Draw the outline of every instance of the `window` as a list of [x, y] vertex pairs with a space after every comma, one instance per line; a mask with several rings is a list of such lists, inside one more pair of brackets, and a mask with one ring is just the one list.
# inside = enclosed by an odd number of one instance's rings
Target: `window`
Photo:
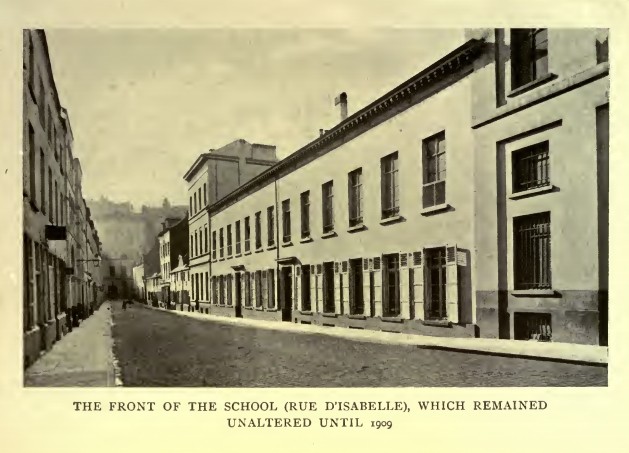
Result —
[[197, 194], [195, 191], [194, 196], [194, 210], [193, 214], [196, 214], [197, 210]]
[[305, 192], [301, 193], [300, 197], [301, 211], [301, 235], [302, 239], [309, 238], [310, 236], [310, 195], [309, 190]]
[[231, 225], [228, 225], [227, 228], [227, 257], [232, 256], [232, 229]]
[[399, 254], [384, 255], [383, 306], [383, 315], [386, 317], [397, 317], [400, 313], [400, 279]]
[[34, 203], [36, 199], [36, 168], [35, 161], [36, 157], [35, 146], [35, 139], [34, 130], [32, 125], [29, 121], [28, 135], [29, 139], [29, 185], [30, 189], [29, 193], [31, 201]]
[[193, 257], [194, 255], [194, 245], [193, 236], [191, 233], [190, 238], [190, 253]]
[[[205, 228], [204, 239], [204, 253], [208, 253], [209, 251], [209, 247], [208, 240], [209, 242], [208, 233], [208, 227], [206, 224]], [[169, 245], [169, 253], [170, 251], [170, 243]]]
[[532, 82], [548, 74], [548, 34], [547, 29], [539, 28], [541, 29], [511, 29], [511, 72], [512, 90]]
[[109, 273], [111, 277], [115, 277], [116, 275], [115, 270], [115, 266], [109, 266]]
[[384, 157], [381, 161], [381, 185], [382, 207], [382, 218], [385, 219], [399, 215], [399, 190], [398, 157], [398, 153], [396, 152]]
[[328, 262], [323, 264], [323, 309], [324, 313], [335, 313], [335, 304], [334, 295], [335, 291], [334, 284], [334, 262]]
[[541, 143], [529, 146], [523, 149], [513, 152], [512, 157], [512, 166], [513, 188], [514, 193], [541, 187], [548, 186], [550, 182], [549, 169], [549, 142], [546, 141]]
[[261, 249], [262, 247], [261, 230], [261, 212], [257, 212], [255, 215], [255, 245], [256, 249]]
[[310, 280], [311, 276], [310, 271], [311, 267], [307, 265], [301, 266], [301, 309], [304, 311], [312, 311]]
[[59, 204], [58, 200], [59, 198], [58, 185], [57, 181], [55, 181], [54, 186], [54, 195], [55, 213], [54, 217], [55, 217], [56, 224], [60, 224], [59, 209]]
[[446, 249], [444, 247], [427, 250], [425, 255], [426, 275], [426, 319], [437, 320], [447, 318], [446, 305]]
[[213, 276], [211, 280], [212, 284], [212, 303], [216, 305], [218, 305], [219, 301], [218, 296], [218, 292], [217, 277]]
[[235, 225], [236, 245], [236, 254], [241, 254], [241, 225], [240, 221], [236, 221]]
[[362, 167], [353, 171], [348, 175], [349, 209], [349, 227], [360, 225], [363, 223], [363, 199], [362, 176]]
[[28, 40], [29, 64], [28, 68], [29, 72], [29, 86], [32, 94], [34, 93], [35, 87], [35, 67], [34, 50], [32, 38], [29, 33]]
[[204, 204], [204, 206], [207, 206], [207, 185], [205, 182], [203, 185]]
[[445, 203], [446, 191], [446, 151], [445, 133], [444, 131], [423, 141], [423, 194], [422, 192], [423, 207], [426, 208], [440, 205]]
[[45, 158], [43, 150], [40, 147], [40, 190], [41, 212], [46, 215], [46, 207], [45, 184]]
[[255, 274], [255, 299], [256, 297], [255, 303], [257, 308], [261, 308], [262, 306], [262, 301], [261, 280], [261, 271], [256, 271]]
[[191, 195], [190, 197], [190, 212], [192, 216], [193, 213], [193, 199]]
[[244, 274], [244, 278], [245, 298], [244, 303], [245, 307], [251, 307], [252, 303], [251, 298], [251, 277], [249, 272], [245, 272]]
[[49, 218], [52, 224], [53, 222], [54, 224], [54, 211], [52, 181], [52, 171], [50, 167], [48, 169], [48, 196]]
[[355, 315], [360, 315], [364, 314], [363, 289], [363, 282], [362, 259], [353, 259], [349, 261], [349, 296], [350, 314]]
[[289, 199], [282, 201], [282, 220], [283, 242], [287, 243], [291, 241], [291, 227], [290, 204], [290, 200]]
[[45, 95], [44, 88], [43, 79], [40, 74], [39, 83], [39, 96], [38, 105], [39, 113], [39, 117], [42, 127], [44, 126], [45, 104]]
[[197, 256], [199, 255], [198, 248], [198, 233], [196, 230], [194, 234], [195, 244], [195, 256]]
[[275, 237], [274, 214], [274, 208], [275, 207], [271, 206], [267, 208], [267, 219], [268, 233], [267, 231], [268, 237], [268, 246], [273, 246], [275, 243]]
[[550, 212], [535, 214], [514, 218], [514, 286], [516, 290], [545, 289], [551, 289], [551, 247]]
[[330, 181], [322, 185], [322, 209], [323, 229], [323, 233], [332, 232], [334, 229], [334, 222], [333, 199], [333, 181]]
[[245, 219], [244, 228], [244, 236], [245, 248], [245, 252], [249, 252], [250, 250], [250, 217], [246, 217]]
[[215, 260], [217, 255], [216, 254], [217, 245], [216, 240], [216, 231], [213, 231], [212, 234], [212, 259], [214, 259]]
[[220, 228], [219, 233], [219, 254], [220, 258], [223, 258], [224, 256], [224, 237], [223, 228]]

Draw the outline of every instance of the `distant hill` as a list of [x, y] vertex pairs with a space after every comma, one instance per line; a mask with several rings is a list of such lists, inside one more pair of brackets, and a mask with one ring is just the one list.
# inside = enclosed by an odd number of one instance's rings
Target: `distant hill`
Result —
[[166, 217], [184, 218], [187, 211], [187, 206], [172, 206], [166, 198], [161, 206], [142, 206], [139, 211], [135, 211], [133, 205], [128, 202], [117, 203], [103, 197], [97, 200], [86, 200], [101, 241], [103, 253], [111, 257], [119, 257], [123, 254], [137, 262], [141, 260], [142, 255], [148, 252], [161, 228], [161, 224]]

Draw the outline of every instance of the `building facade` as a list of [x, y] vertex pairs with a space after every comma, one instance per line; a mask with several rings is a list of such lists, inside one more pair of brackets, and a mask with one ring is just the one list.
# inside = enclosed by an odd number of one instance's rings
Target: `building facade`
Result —
[[134, 297], [134, 286], [133, 269], [135, 266], [135, 260], [124, 255], [117, 257], [112, 257], [104, 254], [101, 263], [101, 272], [105, 294], [108, 299], [116, 300], [117, 299], [128, 299]]
[[[199, 212], [194, 208], [190, 217], [208, 222], [210, 238], [192, 236], [198, 225], [190, 223], [190, 253], [210, 261], [207, 272], [196, 275], [191, 257], [191, 291], [202, 312], [240, 317], [442, 336], [481, 337], [594, 344], [606, 344], [607, 306], [607, 233], [608, 73], [606, 32], [598, 30], [491, 29], [467, 31], [462, 45], [348, 118], [345, 93], [339, 96], [342, 121], [313, 141]], [[185, 177], [189, 182], [194, 168]]]
[[144, 273], [144, 265], [145, 264], [141, 263], [135, 266], [134, 266], [132, 271], [133, 277], [133, 290], [132, 297], [133, 299], [142, 301], [146, 300], [145, 278]]
[[467, 35], [484, 40], [486, 48], [472, 77], [472, 126], [475, 138], [473, 151], [475, 172], [474, 190], [476, 247], [480, 252], [476, 268], [478, 323], [481, 336], [512, 339], [537, 339], [564, 342], [607, 345], [609, 89], [608, 31], [593, 29], [500, 29], [496, 30], [470, 30]]
[[234, 191], [240, 186], [266, 170], [277, 162], [275, 146], [249, 143], [243, 139], [239, 139], [218, 149], [200, 155], [183, 177], [188, 184], [189, 206], [188, 224], [189, 250], [190, 295], [194, 307], [205, 312], [209, 312], [210, 238], [210, 220], [207, 207]]
[[82, 174], [79, 160], [73, 156], [73, 136], [68, 113], [61, 105], [55, 83], [45, 33], [41, 30], [24, 30], [23, 35], [23, 241], [23, 299], [24, 365], [28, 366], [44, 351], [49, 350], [53, 343], [79, 324], [96, 306], [98, 298], [98, 280], [92, 277], [99, 257], [101, 244], [82, 195]]

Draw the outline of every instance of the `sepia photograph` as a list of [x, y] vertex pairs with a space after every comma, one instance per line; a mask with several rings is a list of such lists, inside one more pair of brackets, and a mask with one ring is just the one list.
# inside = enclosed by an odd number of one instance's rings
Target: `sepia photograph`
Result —
[[23, 387], [404, 388], [445, 387], [608, 387], [609, 125], [610, 84], [607, 28], [165, 28], [49, 28], [22, 29], [22, 164], [22, 341]]

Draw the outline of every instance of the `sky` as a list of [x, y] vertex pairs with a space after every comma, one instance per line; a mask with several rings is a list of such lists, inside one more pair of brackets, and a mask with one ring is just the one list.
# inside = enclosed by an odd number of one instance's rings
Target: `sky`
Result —
[[187, 188], [183, 176], [199, 154], [241, 138], [249, 142], [276, 145], [279, 159], [285, 157], [317, 137], [320, 128], [329, 129], [341, 119], [333, 98], [343, 91], [347, 92], [350, 115], [412, 76], [463, 42], [463, 30], [429, 29], [223, 29], [46, 29], [52, 66], [61, 104], [68, 110], [74, 137], [74, 156], [80, 159], [83, 172], [83, 192], [86, 199], [105, 197], [115, 201], [129, 201], [136, 207], [161, 204], [166, 197], [174, 204], [186, 204]]

